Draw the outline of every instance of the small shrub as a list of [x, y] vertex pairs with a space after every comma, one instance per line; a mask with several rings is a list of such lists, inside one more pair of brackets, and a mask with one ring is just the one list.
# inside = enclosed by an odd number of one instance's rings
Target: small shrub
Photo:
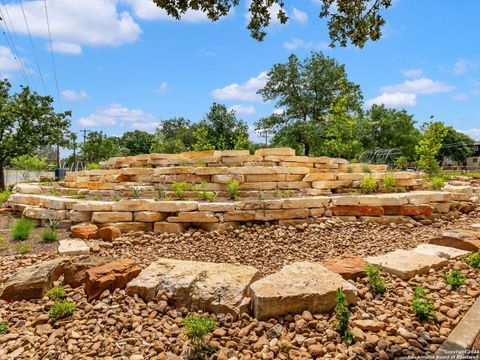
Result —
[[444, 271], [442, 274], [442, 277], [444, 281], [447, 285], [451, 285], [452, 289], [457, 289], [466, 282], [466, 277], [457, 269], [453, 269], [448, 273]]
[[207, 201], [211, 202], [214, 201], [218, 194], [210, 191], [204, 191], [206, 192], [202, 192], [202, 198]]
[[480, 269], [480, 250], [475, 253], [472, 253], [468, 255], [464, 261], [467, 264], [473, 268], [478, 269]]
[[386, 289], [386, 287], [385, 282], [381, 276], [381, 272], [378, 267], [374, 266], [376, 265], [367, 264], [365, 271], [367, 277], [367, 281], [371, 290], [375, 293], [377, 294], [381, 294], [385, 293]]
[[186, 194], [185, 194], [189, 189], [190, 187], [188, 183], [186, 182], [178, 182], [174, 181], [171, 186], [172, 186], [172, 190], [174, 191], [177, 198], [181, 199], [185, 198]]
[[94, 200], [98, 201], [102, 199], [102, 196], [99, 194], [94, 194], [93, 196], [93, 200]]
[[63, 286], [61, 284], [50, 289], [46, 294], [48, 298], [54, 301], [58, 301], [63, 300], [63, 299], [65, 295], [65, 290]]
[[7, 333], [8, 331], [8, 322], [4, 321], [0, 321], [0, 335], [3, 335]]
[[31, 248], [29, 246], [25, 245], [20, 245], [18, 246], [17, 246], [16, 250], [19, 254], [24, 255], [29, 253], [30, 251], [31, 253]]
[[122, 196], [118, 194], [113, 194], [112, 197], [112, 199], [116, 202], [120, 201], [122, 198]]
[[85, 195], [81, 194], [74, 194], [70, 196], [74, 199], [84, 199], [85, 197]]
[[406, 192], [406, 188], [404, 187], [397, 187], [396, 190], [397, 193], [404, 193]]
[[230, 199], [235, 200], [239, 199], [238, 198], [238, 193], [240, 185], [239, 181], [235, 180], [236, 179], [231, 179], [227, 184], [227, 190], [229, 194]]
[[346, 299], [345, 293], [340, 289], [336, 289], [336, 299], [335, 314], [336, 320], [335, 331], [339, 332], [344, 342], [349, 345], [353, 343], [353, 336], [351, 330], [349, 326], [349, 320], [351, 313], [348, 308], [349, 304]]
[[348, 166], [346, 170], [346, 173], [353, 173], [354, 170], [352, 166]]
[[441, 190], [445, 185], [445, 180], [441, 177], [432, 177], [431, 180], [431, 185], [434, 190]]
[[8, 199], [11, 194], [11, 192], [7, 190], [6, 191], [0, 192], [0, 206], [2, 206]]
[[54, 232], [58, 228], [59, 224], [59, 220], [53, 218], [49, 218], [47, 221], [47, 225], [50, 230]]
[[264, 192], [263, 191], [259, 191], [257, 196], [259, 200], [265, 200], [266, 197]]
[[87, 165], [87, 169], [89, 170], [93, 170], [100, 169], [103, 167], [100, 164], [96, 163], [90, 163]]
[[362, 166], [362, 172], [365, 173], [371, 173], [372, 171], [369, 166], [370, 165], [365, 164], [363, 165]]
[[159, 200], [160, 200], [164, 199], [166, 194], [165, 193], [165, 189], [161, 187], [157, 189], [157, 195]]
[[133, 187], [132, 190], [132, 197], [136, 199], [141, 197], [142, 192], [143, 192], [141, 188], [137, 187]]
[[401, 156], [396, 159], [395, 163], [398, 169], [405, 170], [408, 165], [408, 158], [404, 156]]
[[4, 237], [0, 236], [0, 252], [3, 251], [7, 250], [10, 246], [9, 245], [6, 241]]
[[396, 178], [390, 175], [386, 175], [383, 177], [383, 181], [384, 187], [386, 192], [392, 192], [392, 191], [396, 184]]
[[378, 186], [377, 182], [373, 176], [369, 175], [368, 176], [364, 176], [360, 183], [360, 187], [363, 192], [368, 194], [371, 193], [375, 192], [377, 190]]
[[47, 242], [48, 243], [57, 241], [58, 237], [57, 233], [56, 232], [52, 230], [47, 230], [49, 231], [45, 231], [41, 234], [41, 238], [43, 242]]
[[35, 225], [33, 221], [29, 219], [18, 219], [14, 224], [11, 230], [11, 235], [13, 240], [16, 241], [21, 241], [26, 240], [30, 237]]
[[49, 195], [57, 197], [62, 195], [62, 192], [60, 190], [53, 188], [51, 189], [49, 189], [48, 192]]
[[421, 287], [417, 287], [414, 291], [413, 304], [413, 311], [417, 318], [422, 321], [427, 321], [431, 319], [431, 318], [435, 316], [434, 304], [426, 295], [425, 291]]
[[192, 342], [192, 347], [197, 351], [201, 351], [205, 344], [205, 340], [206, 336], [210, 334], [214, 330], [216, 326], [215, 322], [209, 318], [203, 315], [190, 315], [183, 319], [182, 323], [184, 327], [187, 336]]
[[76, 309], [76, 305], [75, 304], [71, 302], [66, 300], [61, 300], [63, 301], [58, 301], [54, 303], [54, 305], [50, 308], [49, 313], [50, 317], [54, 319], [62, 319], [71, 316]]

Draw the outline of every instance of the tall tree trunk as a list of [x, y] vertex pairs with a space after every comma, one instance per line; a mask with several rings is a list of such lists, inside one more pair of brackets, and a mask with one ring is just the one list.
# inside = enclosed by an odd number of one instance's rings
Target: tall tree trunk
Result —
[[309, 156], [310, 152], [310, 144], [308, 143], [304, 143], [305, 155], [305, 156]]
[[3, 162], [0, 162], [0, 191], [4, 191], [6, 189], [5, 184], [4, 170], [3, 166]]

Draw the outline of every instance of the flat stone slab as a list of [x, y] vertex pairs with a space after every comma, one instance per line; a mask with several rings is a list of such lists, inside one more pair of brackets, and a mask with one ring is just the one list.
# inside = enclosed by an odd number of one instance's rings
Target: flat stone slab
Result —
[[63, 240], [59, 240], [59, 246], [58, 251], [60, 255], [82, 255], [89, 254], [90, 252], [90, 247], [83, 240], [77, 239], [67, 239]]
[[430, 239], [429, 243], [432, 244], [451, 247], [467, 251], [477, 252], [480, 248], [480, 239], [473, 233], [468, 232], [452, 231], [440, 231], [434, 238]]
[[379, 266], [381, 268], [391, 274], [395, 275], [404, 280], [408, 280], [417, 275], [427, 274], [430, 268], [438, 269], [444, 266], [448, 263], [448, 260], [434, 255], [429, 255], [411, 250], [398, 250], [379, 256], [365, 258], [367, 263]]
[[333, 311], [335, 304], [336, 290], [340, 288], [344, 291], [349, 302], [354, 304], [358, 301], [355, 286], [343, 279], [340, 275], [329, 270], [319, 263], [301, 262], [297, 262], [292, 264], [284, 266], [280, 271], [257, 281], [250, 286], [251, 290], [253, 312], [255, 317], [259, 319], [267, 319], [276, 317], [287, 314], [297, 314], [307, 310], [313, 313], [328, 312]]
[[352, 255], [344, 254], [344, 255], [337, 257], [324, 260], [322, 264], [329, 270], [339, 274], [346, 280], [350, 279], [354, 279], [364, 274], [366, 264], [362, 257]]
[[204, 310], [214, 313], [229, 313], [235, 318], [243, 312], [248, 311], [250, 291], [249, 285], [260, 278], [260, 274], [258, 270], [250, 266], [221, 263], [215, 263], [188, 261], [162, 258], [150, 264], [139, 276], [127, 284], [126, 292], [130, 295], [138, 294], [146, 301], [150, 301], [159, 297], [164, 293], [169, 293], [177, 306]]
[[458, 249], [450, 247], [431, 244], [420, 244], [413, 250], [420, 253], [428, 255], [432, 255], [447, 259], [462, 257], [467, 255], [470, 253], [467, 251]]

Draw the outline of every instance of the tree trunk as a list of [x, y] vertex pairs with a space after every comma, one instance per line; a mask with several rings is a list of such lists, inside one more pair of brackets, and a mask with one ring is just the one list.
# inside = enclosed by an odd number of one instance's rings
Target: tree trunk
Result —
[[310, 152], [310, 144], [308, 143], [304, 143], [305, 155], [305, 156], [309, 156]]
[[5, 183], [4, 170], [3, 166], [3, 162], [0, 162], [0, 191], [4, 191], [6, 190]]

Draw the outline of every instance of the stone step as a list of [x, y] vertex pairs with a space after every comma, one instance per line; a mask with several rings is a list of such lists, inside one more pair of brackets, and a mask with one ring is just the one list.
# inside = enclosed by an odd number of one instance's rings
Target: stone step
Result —
[[368, 257], [365, 259], [367, 263], [375, 265], [387, 272], [404, 280], [408, 280], [416, 276], [426, 274], [432, 268], [437, 269], [445, 266], [448, 262], [448, 260], [434, 255], [429, 255], [411, 250], [397, 250], [380, 256]]
[[447, 231], [440, 231], [434, 238], [430, 239], [429, 243], [436, 245], [446, 246], [463, 250], [468, 251], [477, 252], [480, 248], [480, 240], [478, 236], [473, 232]]
[[90, 252], [90, 248], [86, 242], [80, 239], [63, 239], [65, 240], [60, 240], [59, 243], [58, 251], [60, 255], [82, 255], [89, 254]]
[[283, 267], [279, 272], [272, 274], [255, 282], [250, 286], [252, 299], [252, 308], [255, 317], [259, 319], [267, 319], [289, 314], [299, 314], [306, 310], [315, 313], [332, 311], [335, 307], [336, 290], [340, 288], [344, 291], [349, 302], [355, 304], [357, 300], [356, 286], [343, 279], [340, 275], [329, 270], [321, 264], [306, 262], [297, 262]]
[[450, 247], [431, 244], [420, 244], [413, 250], [420, 253], [428, 255], [432, 255], [448, 259], [452, 259], [465, 256], [470, 253], [467, 251]]

